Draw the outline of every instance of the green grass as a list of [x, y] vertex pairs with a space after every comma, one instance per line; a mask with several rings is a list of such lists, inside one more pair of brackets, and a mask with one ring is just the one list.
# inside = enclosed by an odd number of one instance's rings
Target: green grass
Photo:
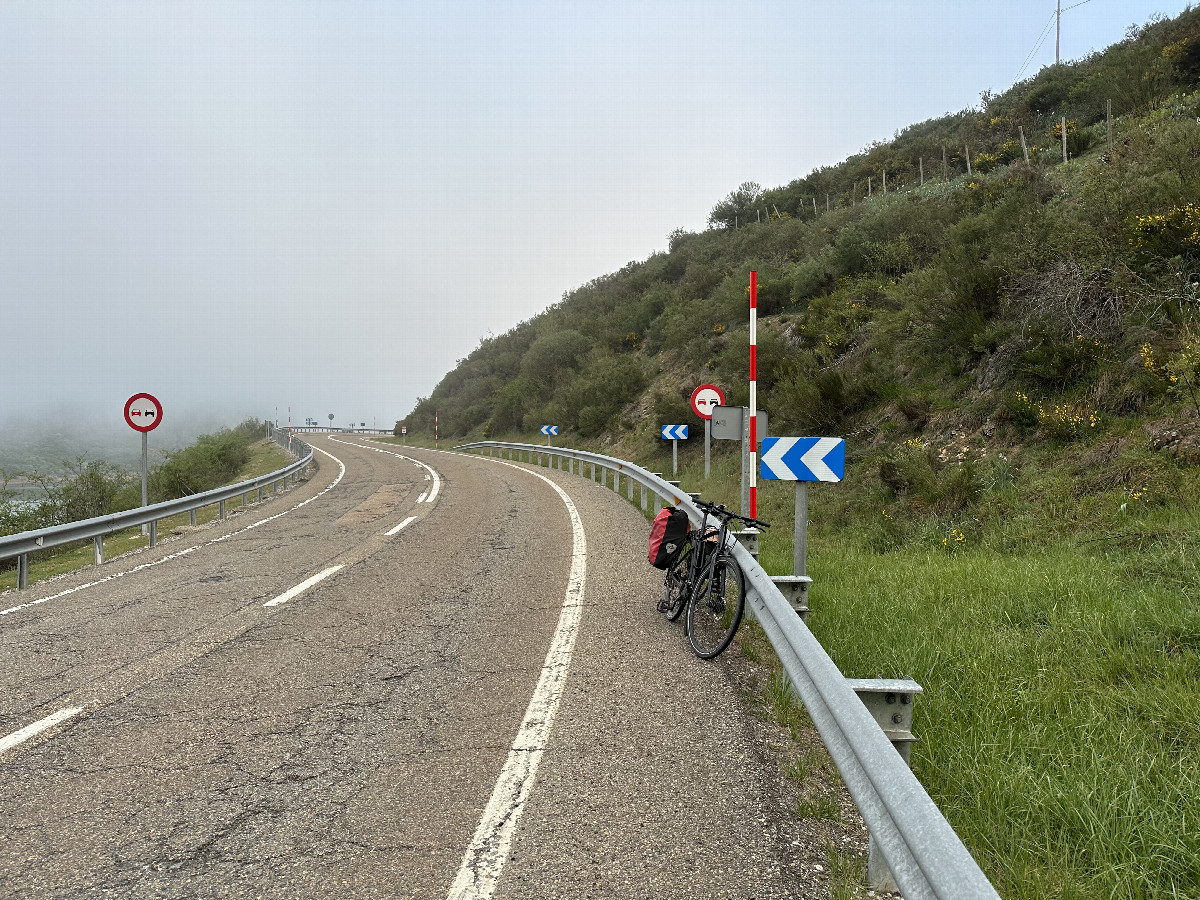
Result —
[[[54, 576], [91, 566], [94, 562], [93, 544], [90, 540], [85, 543], [53, 550], [30, 558], [29, 585]], [[287, 465], [291, 458], [273, 441], [261, 440], [252, 445], [250, 460], [238, 475], [228, 483], [233, 484], [273, 472]], [[104, 555], [106, 561], [148, 544], [148, 537], [141, 534], [140, 528], [132, 528], [106, 536], [104, 540]], [[188, 512], [170, 518], [159, 520], [156, 530], [160, 540], [169, 535], [172, 529], [190, 524]], [[197, 510], [197, 526], [206, 524], [219, 517], [218, 505], [214, 504]], [[14, 569], [0, 573], [0, 590], [15, 588], [18, 580]], [[240, 500], [236, 498], [227, 501], [227, 511], [236, 508]], [[257, 492], [252, 492], [249, 499], [253, 503], [257, 498]], [[269, 488], [263, 496], [270, 496]]]
[[[913, 769], [1005, 898], [1199, 898], [1200, 890], [1200, 582], [1200, 474], [1135, 448], [1095, 459], [1095, 449], [1122, 436], [1098, 435], [1092, 445], [1027, 450], [1010, 472], [986, 472], [974, 502], [943, 513], [916, 509], [884, 494], [861, 467], [851, 483], [810, 487], [809, 572], [813, 577], [811, 628], [844, 674], [851, 677], [912, 675], [924, 688], [916, 709]], [[762, 562], [773, 574], [791, 573], [794, 491], [791, 483], [760, 483], [759, 515], [775, 525], [762, 539]], [[712, 477], [705, 483], [699, 447], [681, 457], [681, 486], [738, 507], [737, 457], [725, 451], [714, 457]], [[794, 729], [805, 716], [777, 673], [758, 700], [778, 722]], [[741, 653], [765, 661], [773, 653], [753, 623], [743, 625]], [[669, 448], [637, 461], [651, 470], [670, 472]], [[795, 778], [808, 774], [819, 761], [795, 760]]]

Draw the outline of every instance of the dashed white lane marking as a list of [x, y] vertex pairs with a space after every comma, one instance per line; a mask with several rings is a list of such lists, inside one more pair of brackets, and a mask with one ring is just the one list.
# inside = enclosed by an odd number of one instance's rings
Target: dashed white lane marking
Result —
[[26, 741], [40, 733], [70, 718], [83, 711], [83, 708], [69, 708], [58, 711], [11, 734], [0, 739], [0, 754]]
[[420, 503], [424, 502], [428, 492], [422, 492], [419, 496], [416, 502]]
[[264, 518], [233, 532], [170, 554], [161, 558], [124, 571], [111, 574], [103, 578], [74, 587], [49, 596], [0, 610], [0, 616], [11, 614], [41, 604], [138, 572], [154, 567], [189, 554], [205, 546], [219, 543], [275, 520], [312, 502], [337, 486], [347, 472], [344, 463], [323, 449], [314, 446], [314, 450], [328, 456], [339, 465], [340, 470], [333, 482], [312, 497], [278, 514]]
[[271, 607], [283, 604], [294, 598], [306, 590], [342, 569], [344, 565], [338, 564], [330, 567], [298, 584], [277, 597], [264, 603], [263, 607]]
[[582, 608], [586, 573], [586, 540], [580, 517], [572, 501], [561, 487], [545, 476], [513, 464], [496, 460], [500, 463], [541, 478], [560, 495], [570, 515], [573, 540], [572, 561], [562, 611], [535, 690], [508, 757], [449, 893], [449, 900], [487, 900], [494, 893], [509, 853], [518, 820], [531, 793], [542, 754], [546, 747], [568, 672]]
[[387, 536], [393, 536], [417, 519], [415, 516], [410, 516], [391, 529], [384, 533]]

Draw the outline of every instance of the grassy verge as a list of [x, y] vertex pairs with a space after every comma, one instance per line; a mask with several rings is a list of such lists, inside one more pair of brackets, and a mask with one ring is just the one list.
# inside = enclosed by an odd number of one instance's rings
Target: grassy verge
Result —
[[[814, 577], [812, 630], [844, 673], [852, 677], [912, 675], [926, 689], [917, 706], [914, 770], [1005, 898], [1200, 898], [1200, 614], [1200, 479], [1197, 472], [1129, 446], [1129, 436], [1116, 433], [1087, 446], [1028, 450], [998, 477], [989, 469], [970, 505], [920, 515], [873, 484], [815, 485], [810, 492], [809, 574]], [[762, 538], [762, 564], [774, 574], [791, 573], [794, 484], [760, 483], [760, 516], [776, 526]], [[695, 450], [680, 460], [681, 486], [736, 508], [740, 491], [736, 456], [719, 453], [707, 482]], [[780, 723], [792, 727], [803, 714], [777, 677], [762, 698]], [[778, 665], [766, 640], [756, 640], [752, 624], [739, 640], [742, 654]], [[670, 472], [669, 449], [636, 460], [648, 469]], [[826, 797], [814, 795], [804, 813], [818, 818], [836, 813]]]
[[[43, 556], [31, 557], [29, 577], [30, 584], [61, 574], [93, 565], [93, 545], [90, 540], [85, 543], [66, 547], [49, 552]], [[291, 458], [274, 441], [262, 440], [252, 445], [250, 459], [237, 476], [227, 483], [233, 484], [273, 472], [287, 465]], [[104, 553], [106, 561], [132, 550], [147, 546], [149, 538], [142, 535], [139, 528], [132, 528], [106, 536], [104, 542]], [[160, 538], [170, 534], [172, 529], [189, 526], [189, 515], [185, 513], [158, 521], [157, 531]], [[204, 525], [219, 517], [218, 507], [214, 504], [197, 510], [197, 526]], [[15, 570], [0, 573], [0, 591], [15, 588], [17, 580]], [[236, 498], [227, 502], [227, 508], [238, 508]], [[251, 503], [258, 498], [256, 493], [250, 496]]]

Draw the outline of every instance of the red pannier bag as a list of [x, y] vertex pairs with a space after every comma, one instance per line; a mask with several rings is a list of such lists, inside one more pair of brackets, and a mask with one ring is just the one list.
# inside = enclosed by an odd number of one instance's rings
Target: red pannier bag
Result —
[[686, 511], [673, 507], [661, 509], [653, 521], [650, 534], [648, 553], [648, 562], [657, 569], [667, 569], [682, 546], [689, 528], [689, 520]]

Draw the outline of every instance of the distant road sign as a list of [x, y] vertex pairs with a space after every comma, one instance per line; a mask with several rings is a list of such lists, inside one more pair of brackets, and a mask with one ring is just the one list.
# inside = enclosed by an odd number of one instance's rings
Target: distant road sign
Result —
[[124, 409], [124, 416], [127, 423], [134, 430], [145, 433], [155, 429], [160, 424], [162, 417], [162, 408], [160, 403], [153, 395], [146, 393], [137, 393], [127, 400]]
[[693, 391], [690, 402], [693, 412], [702, 419], [710, 419], [712, 414], [712, 407], [725, 404], [725, 396], [718, 386], [710, 384], [702, 384]]
[[764, 479], [806, 481], [838, 482], [843, 479], [845, 467], [845, 444], [843, 439], [828, 437], [780, 437], [763, 440], [760, 473]]
[[543, 435], [558, 435], [559, 431], [559, 427], [556, 425], [543, 425], [540, 430]]
[[661, 432], [663, 440], [684, 440], [688, 439], [688, 425], [670, 425], [662, 426]]
[[401, 433], [402, 435], [406, 435], [407, 431], [407, 427], [405, 426], [401, 426]]

